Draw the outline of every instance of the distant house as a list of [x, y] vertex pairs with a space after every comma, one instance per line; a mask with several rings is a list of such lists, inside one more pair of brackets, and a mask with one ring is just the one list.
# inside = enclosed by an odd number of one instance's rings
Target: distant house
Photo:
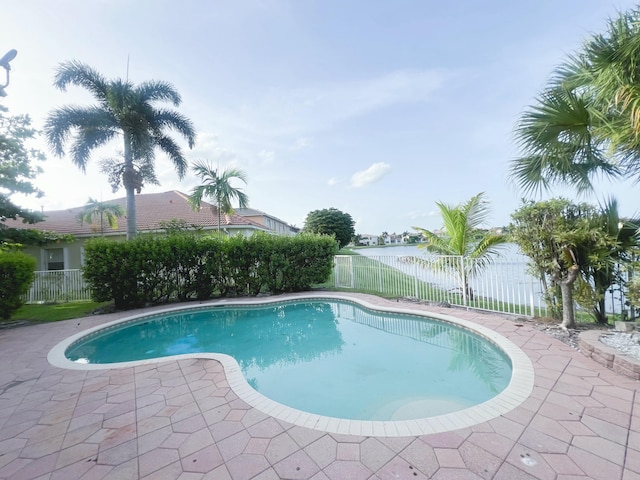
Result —
[[388, 235], [385, 239], [385, 244], [401, 244], [406, 243], [404, 236], [402, 235], [396, 234], [395, 233]]
[[246, 218], [263, 226], [270, 230], [273, 233], [279, 235], [296, 235], [300, 230], [299, 228], [292, 226], [277, 218], [262, 211], [250, 208], [239, 208], [234, 210], [234, 214]]
[[[69, 209], [43, 212], [46, 220], [32, 225], [24, 224], [20, 221], [8, 220], [4, 223], [7, 227], [44, 230], [61, 234], [72, 234], [76, 240], [70, 243], [57, 243], [40, 247], [30, 246], [25, 248], [24, 252], [35, 256], [37, 263], [36, 270], [59, 270], [80, 268], [84, 260], [84, 244], [87, 239], [101, 235], [99, 226], [79, 222], [77, 216], [85, 207], [81, 206]], [[200, 211], [194, 211], [188, 201], [188, 195], [175, 190], [162, 193], [136, 195], [136, 217], [138, 234], [155, 233], [164, 233], [162, 222], [167, 222], [175, 219], [206, 232], [215, 232], [218, 228], [218, 215], [213, 213], [210, 204], [203, 202]], [[221, 216], [221, 231], [230, 236], [240, 234], [249, 236], [258, 231], [271, 233], [269, 229], [249, 218], [234, 214], [228, 215]], [[126, 217], [118, 218], [118, 226], [114, 230], [105, 224], [103, 231], [103, 236], [117, 241], [126, 239]], [[126, 198], [118, 198], [104, 203], [118, 204], [125, 208]]]
[[377, 246], [379, 237], [378, 235], [366, 234], [361, 234], [360, 237], [359, 244], [365, 246]]

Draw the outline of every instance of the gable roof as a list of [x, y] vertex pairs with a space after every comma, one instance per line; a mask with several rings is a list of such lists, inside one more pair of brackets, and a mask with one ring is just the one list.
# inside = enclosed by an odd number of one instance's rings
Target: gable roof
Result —
[[[218, 225], [218, 215], [213, 213], [211, 204], [203, 202], [200, 211], [194, 211], [188, 201], [188, 196], [181, 192], [174, 190], [169, 192], [136, 195], [136, 215], [137, 229], [139, 233], [162, 230], [161, 222], [174, 219], [183, 220], [190, 225], [196, 225], [206, 230], [217, 229]], [[25, 224], [20, 221], [8, 219], [4, 225], [8, 227], [51, 231], [61, 234], [72, 234], [78, 236], [96, 236], [95, 228], [99, 221], [94, 220], [94, 224], [79, 223], [77, 216], [85, 207], [81, 206], [63, 210], [47, 211], [43, 212], [45, 220], [34, 224]], [[243, 229], [269, 231], [265, 227], [254, 221], [235, 214], [231, 215], [221, 214], [221, 228]], [[118, 228], [112, 229], [107, 225], [104, 230], [105, 235], [121, 235], [126, 233], [126, 216], [118, 218]], [[126, 197], [105, 201], [104, 203], [115, 204], [126, 208]]]
[[253, 216], [258, 217], [266, 217], [270, 218], [290, 227], [290, 228], [297, 229], [297, 227], [292, 226], [287, 223], [279, 218], [259, 210], [251, 208], [235, 208], [234, 211], [235, 214], [244, 217], [249, 217]]

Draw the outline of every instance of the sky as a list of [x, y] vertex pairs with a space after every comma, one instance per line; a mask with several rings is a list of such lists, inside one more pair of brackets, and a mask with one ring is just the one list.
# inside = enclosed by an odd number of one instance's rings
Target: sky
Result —
[[[357, 234], [412, 232], [414, 226], [429, 229], [441, 228], [436, 201], [455, 206], [484, 191], [491, 210], [488, 226], [506, 226], [523, 198], [508, 177], [509, 163], [519, 155], [512, 133], [519, 117], [545, 86], [554, 69], [592, 34], [605, 31], [607, 19], [636, 6], [634, 1], [582, 0], [458, 0], [449, 2], [416, 0], [249, 0], [245, 1], [199, 0], [25, 0], [4, 3], [0, 53], [16, 48], [6, 97], [0, 100], [12, 114], [29, 114], [35, 127], [41, 129], [49, 112], [64, 105], [92, 105], [90, 93], [72, 85], [64, 93], [53, 86], [54, 71], [63, 62], [77, 59], [110, 78], [128, 78], [133, 84], [156, 79], [171, 83], [183, 96], [178, 111], [192, 120], [197, 132], [196, 146], [191, 150], [182, 142], [188, 162], [204, 160], [219, 168], [238, 167], [247, 173], [247, 184], [234, 183], [249, 196], [249, 205], [301, 228], [310, 211], [334, 207], [353, 216]], [[35, 183], [45, 194], [43, 198], [13, 196], [17, 204], [32, 209], [55, 210], [83, 206], [90, 196], [104, 201], [124, 196], [124, 189], [114, 193], [98, 163], [123, 149], [118, 142], [94, 154], [84, 174], [66, 157], [55, 157], [41, 136], [30, 145], [47, 154]], [[630, 216], [640, 212], [638, 185], [602, 180], [592, 196], [577, 197], [570, 190], [556, 189], [532, 200], [560, 196], [597, 205], [610, 195], [617, 197], [622, 215]], [[176, 190], [189, 194], [200, 181], [191, 171], [180, 181], [169, 160], [158, 152], [155, 167], [161, 186], [146, 185], [143, 194]]]

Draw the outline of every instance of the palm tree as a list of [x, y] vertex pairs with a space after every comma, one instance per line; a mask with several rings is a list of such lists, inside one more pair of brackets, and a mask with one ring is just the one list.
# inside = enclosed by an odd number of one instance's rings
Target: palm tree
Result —
[[539, 97], [536, 104], [530, 107], [522, 116], [516, 129], [516, 140], [525, 155], [511, 162], [510, 175], [523, 192], [534, 193], [541, 190], [549, 190], [554, 184], [567, 184], [573, 186], [579, 192], [593, 190], [592, 178], [601, 172], [614, 177], [620, 173], [618, 168], [605, 156], [606, 140], [597, 134], [598, 121], [593, 101], [588, 94], [570, 90], [562, 86], [557, 86], [544, 91]]
[[90, 197], [87, 203], [81, 212], [77, 216], [78, 221], [81, 223], [93, 224], [94, 218], [98, 217], [100, 221], [100, 232], [102, 237], [104, 233], [104, 220], [106, 220], [110, 228], [114, 229], [118, 227], [117, 218], [124, 216], [125, 212], [122, 206], [120, 205], [101, 202]]
[[193, 147], [195, 140], [195, 130], [190, 120], [173, 110], [155, 107], [153, 103], [167, 101], [178, 107], [182, 98], [171, 84], [159, 81], [148, 81], [136, 85], [122, 79], [108, 80], [92, 68], [80, 62], [74, 61], [61, 64], [55, 75], [54, 86], [65, 92], [68, 85], [76, 85], [87, 89], [98, 103], [87, 107], [67, 106], [59, 108], [50, 113], [45, 124], [45, 132], [49, 143], [56, 155], [61, 156], [65, 154], [65, 145], [69, 146], [72, 161], [84, 172], [91, 154], [94, 150], [107, 144], [118, 136], [122, 136], [124, 160], [122, 171], [122, 184], [126, 190], [127, 240], [136, 237], [135, 192], [142, 187], [142, 175], [134, 162], [144, 165], [147, 170], [154, 160], [156, 147], [165, 153], [173, 163], [180, 179], [186, 174], [187, 164], [180, 147], [173, 138], [167, 135], [166, 130], [174, 130], [188, 141], [189, 148]]
[[626, 219], [619, 216], [618, 204], [616, 198], [608, 198], [600, 208], [599, 214], [594, 219], [594, 228], [600, 230], [604, 235], [605, 241], [596, 242], [589, 255], [590, 259], [589, 264], [584, 273], [595, 295], [592, 311], [597, 322], [606, 324], [608, 320], [605, 309], [605, 293], [614, 285], [623, 283], [622, 278], [621, 265], [630, 263], [632, 259], [631, 252], [640, 245], [640, 219]]
[[606, 33], [593, 35], [578, 53], [570, 56], [556, 71], [547, 90], [538, 98], [537, 102], [524, 113], [516, 130], [516, 137], [525, 156], [512, 162], [511, 176], [523, 190], [547, 189], [551, 183], [560, 183], [575, 187], [579, 191], [592, 190], [591, 178], [597, 174], [613, 177], [635, 177], [640, 181], [640, 77], [640, 70], [637, 66], [640, 55], [640, 9], [635, 8], [609, 21]]
[[237, 178], [246, 184], [246, 173], [242, 170], [234, 168], [229, 168], [220, 172], [205, 161], [197, 161], [192, 166], [193, 170], [203, 183], [192, 190], [189, 200], [194, 210], [200, 210], [203, 197], [212, 197], [215, 202], [213, 209], [217, 212], [218, 220], [218, 235], [220, 235], [221, 227], [221, 217], [222, 213], [228, 214], [233, 213], [233, 208], [231, 203], [232, 199], [238, 199], [239, 208], [246, 208], [248, 205], [248, 197], [240, 188], [234, 188], [231, 184], [231, 180]]
[[468, 295], [469, 299], [473, 301], [473, 292], [469, 285], [469, 279], [475, 276], [488, 266], [503, 245], [507, 243], [507, 238], [503, 235], [496, 234], [480, 228], [487, 220], [489, 211], [487, 202], [484, 197], [484, 193], [480, 193], [461, 205], [451, 206], [440, 202], [436, 202], [444, 222], [444, 226], [440, 235], [428, 230], [418, 227], [412, 227], [422, 234], [426, 241], [418, 246], [440, 256], [437, 264], [442, 268], [453, 272], [461, 286], [464, 295]]

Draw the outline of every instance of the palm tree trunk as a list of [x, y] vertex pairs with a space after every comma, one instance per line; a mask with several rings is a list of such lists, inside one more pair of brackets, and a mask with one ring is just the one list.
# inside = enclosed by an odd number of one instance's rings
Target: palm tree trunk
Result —
[[133, 161], [129, 136], [125, 132], [124, 139], [124, 159], [123, 182], [126, 193], [126, 213], [127, 227], [126, 236], [127, 240], [131, 240], [135, 238], [137, 233], [136, 211], [135, 202], [135, 189]]

